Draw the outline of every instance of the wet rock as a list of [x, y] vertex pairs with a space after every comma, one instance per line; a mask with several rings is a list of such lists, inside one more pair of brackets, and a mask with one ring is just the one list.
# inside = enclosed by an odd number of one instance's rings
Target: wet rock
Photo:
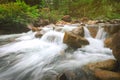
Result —
[[42, 30], [37, 27], [33, 27], [30, 29], [34, 32], [39, 31]]
[[81, 48], [82, 45], [88, 45], [89, 44], [88, 40], [87, 40], [83, 37], [73, 34], [75, 33], [69, 32], [65, 32], [64, 39], [63, 38], [63, 43], [64, 43], [70, 46], [70, 47], [77, 48]]
[[72, 20], [70, 15], [67, 15], [63, 16], [61, 20], [65, 21], [66, 22], [71, 22]]
[[98, 31], [99, 27], [87, 27], [90, 32], [90, 33], [92, 37], [96, 37], [96, 35]]
[[117, 67], [116, 63], [117, 64], [116, 60], [108, 59], [110, 60], [100, 61], [102, 62], [91, 63], [86, 66], [90, 68], [89, 69], [93, 71], [99, 69], [107, 70], [114, 71], [115, 71], [115, 70]]
[[95, 63], [91, 63], [85, 66], [84, 67], [84, 71], [85, 69], [86, 73], [89, 73], [88, 76], [89, 74], [96, 78], [96, 80], [120, 80], [120, 73], [117, 72], [118, 66], [118, 62], [117, 64], [116, 60], [115, 60], [109, 59], [111, 60], [108, 60], [100, 62]]
[[112, 49], [114, 57], [118, 60], [119, 63], [120, 61], [120, 31], [118, 32], [113, 35], [112, 42]]
[[111, 45], [112, 39], [112, 37], [108, 37], [110, 38], [106, 38], [104, 41], [104, 46], [108, 48], [112, 49], [112, 43]]
[[[64, 72], [58, 75], [57, 80], [88, 80], [88, 77], [87, 77], [85, 72], [83, 70], [79, 68], [75, 68], [74, 70], [66, 70], [68, 69], [64, 70]], [[92, 80], [92, 79], [91, 78], [91, 80]]]
[[105, 70], [97, 70], [95, 73], [96, 76], [98, 80], [120, 80], [120, 74], [116, 72], [109, 71]]

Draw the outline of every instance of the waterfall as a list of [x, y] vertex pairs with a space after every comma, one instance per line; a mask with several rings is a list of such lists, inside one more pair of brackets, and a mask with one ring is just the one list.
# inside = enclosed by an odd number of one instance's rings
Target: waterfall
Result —
[[[63, 32], [59, 32], [51, 30], [46, 32], [41, 38], [36, 38], [32, 35], [36, 34], [32, 32], [27, 33], [16, 38], [15, 39], [16, 41], [11, 42], [7, 44], [3, 45], [0, 46], [0, 80], [57, 80], [56, 78], [59, 74], [64, 72], [65, 71], [72, 71], [76, 70], [76, 73], [80, 73], [76, 75], [81, 76], [79, 75], [83, 75], [83, 72], [75, 69], [79, 69], [86, 64], [90, 63], [88, 62], [93, 62], [102, 61], [108, 59], [113, 59], [112, 52], [110, 49], [106, 48], [103, 47], [103, 41], [101, 40], [91, 38], [89, 32], [85, 26], [84, 28], [86, 37], [90, 43], [91, 44], [78, 49], [71, 52], [66, 52], [66, 50], [68, 47], [67, 45], [62, 42], [64, 34]], [[72, 79], [75, 80], [80, 80], [80, 78], [79, 79]], [[13, 38], [13, 36], [8, 37], [11, 38]]]
[[64, 25], [62, 28], [62, 31], [60, 32], [72, 31], [75, 27], [76, 29], [78, 25], [73, 25], [75, 26], [70, 25], [72, 26], [68, 25]]
[[63, 41], [62, 42], [64, 35], [64, 33], [62, 33], [54, 31], [50, 31], [48, 32], [42, 36], [41, 40], [45, 41], [46, 42], [51, 42], [56, 43], [54, 42], [58, 43], [62, 43]]
[[90, 33], [86, 26], [82, 28], [84, 28], [84, 31], [85, 37], [91, 37]]
[[104, 27], [103, 29], [100, 25], [99, 28], [99, 29], [96, 36], [96, 39], [99, 39], [104, 40], [106, 37], [106, 32], [104, 31]]

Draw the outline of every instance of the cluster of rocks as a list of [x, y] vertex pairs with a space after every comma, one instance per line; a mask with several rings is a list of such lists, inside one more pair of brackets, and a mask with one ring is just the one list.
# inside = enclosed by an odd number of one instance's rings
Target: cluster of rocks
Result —
[[[113, 57], [114, 55], [115, 59], [112, 59], [99, 62], [95, 63], [90, 63], [82, 67], [83, 72], [85, 72], [83, 79], [79, 79], [82, 80], [120, 80], [120, 20], [116, 19], [115, 20], [101, 21], [103, 20], [99, 21], [89, 21], [85, 18], [86, 19], [80, 20], [87, 24], [91, 25], [91, 24], [95, 25], [99, 23], [105, 24], [103, 26], [105, 32], [107, 32], [107, 36], [105, 40], [104, 39], [104, 43], [105, 47], [107, 47], [111, 49], [112, 49]], [[76, 48], [80, 48], [82, 44], [83, 45], [87, 45], [90, 43], [84, 38], [84, 34], [81, 34], [85, 32], [84, 31], [83, 27], [78, 27], [80, 28], [77, 28], [69, 32], [65, 32], [65, 34], [63, 42], [72, 47]], [[76, 77], [75, 72], [68, 73], [70, 72], [68, 71], [66, 72], [65, 72], [61, 75], [60, 75], [58, 80], [69, 80], [69, 76], [70, 78], [71, 79]], [[93, 35], [91, 36], [95, 37], [98, 30], [98, 27], [88, 27], [88, 28], [92, 33], [93, 31]], [[79, 44], [79, 40], [80, 38], [80, 42]], [[94, 29], [96, 30], [93, 30]], [[88, 78], [85, 78], [86, 77]]]
[[[66, 71], [58, 76], [58, 80], [120, 80], [120, 26], [116, 26], [112, 27], [105, 27], [105, 30], [109, 36], [108, 37], [110, 38], [106, 38], [105, 42], [109, 43], [108, 47], [112, 49], [113, 57], [114, 55], [115, 59], [111, 59], [99, 62], [94, 63], [90, 63], [82, 67], [82, 73], [79, 75], [77, 75], [75, 71]], [[70, 33], [66, 33], [66, 34], [69, 38], [68, 34], [69, 35], [72, 33], [76, 34], [72, 31], [74, 31], [73, 29]], [[72, 39], [70, 38], [69, 37], [70, 41], [74, 39], [73, 37]], [[69, 44], [71, 47], [71, 44], [70, 43], [66, 43]], [[85, 35], [81, 35], [82, 37]], [[78, 71], [77, 72], [80, 70], [78, 69], [77, 69]], [[76, 33], [76, 30], [75, 31]], [[81, 77], [78, 77], [79, 76]]]
[[105, 31], [107, 32], [109, 36], [108, 37], [105, 41], [106, 48], [107, 47], [108, 47], [112, 49], [113, 56], [115, 57], [115, 60], [112, 60], [112, 59], [100, 62], [87, 64], [88, 65], [84, 66], [84, 71], [85, 69], [86, 73], [91, 72], [88, 74], [96, 78], [94, 79], [96, 80], [120, 80], [120, 26], [115, 26], [113, 27], [105, 27]]

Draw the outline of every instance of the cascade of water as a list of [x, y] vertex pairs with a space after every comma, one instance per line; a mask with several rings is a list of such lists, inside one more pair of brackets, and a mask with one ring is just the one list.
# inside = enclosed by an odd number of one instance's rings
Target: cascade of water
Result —
[[91, 37], [89, 30], [88, 31], [87, 27], [83, 27], [84, 29], [85, 38], [86, 37]]
[[9, 38], [13, 38], [16, 37], [14, 38], [24, 35], [24, 33], [22, 34], [17, 34], [5, 35], [0, 35], [0, 40], [4, 40]]
[[41, 40], [46, 41], [44, 42], [49, 42], [56, 43], [54, 42], [58, 43], [62, 43], [63, 41], [62, 42], [64, 34], [64, 33], [54, 31], [50, 31], [48, 32], [42, 36]]
[[18, 40], [26, 40], [33, 39], [35, 34], [35, 32], [30, 31], [25, 34], [15, 39]]
[[104, 40], [106, 37], [106, 32], [105, 32], [103, 27], [99, 26], [99, 29], [95, 38], [98, 39]]
[[14, 41], [16, 38], [24, 35], [24, 33], [20, 34], [16, 34], [4, 35], [0, 35], [0, 45], [3, 45]]
[[69, 31], [71, 31], [79, 25], [72, 26], [68, 25], [64, 25], [63, 29], [62, 27], [62, 32]]
[[[64, 34], [65, 33], [53, 31], [49, 31], [43, 35], [41, 39], [32, 38], [28, 39], [26, 39], [26, 37], [21, 36], [19, 41], [12, 43], [6, 45], [0, 46], [0, 61], [1, 59], [0, 66], [0, 80], [57, 80], [56, 77], [59, 73], [63, 73], [66, 70], [74, 70], [77, 68], [79, 68], [86, 64], [90, 62], [100, 61], [108, 59], [112, 59], [114, 57], [110, 54], [112, 53], [110, 49], [106, 48], [103, 47], [103, 42], [100, 40], [94, 39], [91, 37], [90, 36], [89, 32], [86, 27], [85, 29], [84, 27], [86, 39], [87, 37], [88, 41], [89, 39], [90, 45], [80, 48], [74, 51], [69, 53], [64, 51], [67, 47], [68, 46], [62, 43], [62, 42]], [[83, 73], [78, 71], [79, 75]], [[34, 35], [28, 35], [27, 36], [31, 37]], [[72, 80], [76, 80], [78, 79], [74, 79]], [[33, 32], [32, 34], [34, 34]]]

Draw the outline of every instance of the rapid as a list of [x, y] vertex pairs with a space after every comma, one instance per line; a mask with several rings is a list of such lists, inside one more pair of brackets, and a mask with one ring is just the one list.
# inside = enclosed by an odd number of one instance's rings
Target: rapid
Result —
[[[52, 29], [48, 29], [44, 35], [40, 38], [34, 38], [35, 32], [30, 31], [26, 33], [17, 34], [5, 35], [1, 35], [0, 38], [0, 43], [1, 41], [0, 48], [0, 80], [57, 80], [57, 76], [60, 74], [64, 73], [66, 71], [76, 70], [76, 73], [78, 73], [79, 79], [80, 80], [80, 79], [83, 74], [83, 72], [75, 69], [81, 69], [81, 67], [89, 63], [101, 61], [109, 59], [114, 59], [114, 57], [112, 55], [112, 50], [109, 49], [104, 47], [104, 43], [103, 42], [105, 37], [105, 33], [101, 27], [100, 27], [98, 32], [96, 38], [92, 38], [88, 29], [86, 28], [88, 27], [84, 27], [85, 33], [85, 37], [89, 42], [90, 44], [86, 46], [82, 46], [82, 48], [79, 48], [75, 50], [73, 49], [68, 49], [68, 47], [67, 45], [63, 43], [64, 31], [66, 30], [70, 30], [71, 28], [71, 26], [67, 25], [65, 25], [62, 30], [62, 31], [59, 32]], [[78, 80], [76, 79], [68, 79], [71, 80]]]

